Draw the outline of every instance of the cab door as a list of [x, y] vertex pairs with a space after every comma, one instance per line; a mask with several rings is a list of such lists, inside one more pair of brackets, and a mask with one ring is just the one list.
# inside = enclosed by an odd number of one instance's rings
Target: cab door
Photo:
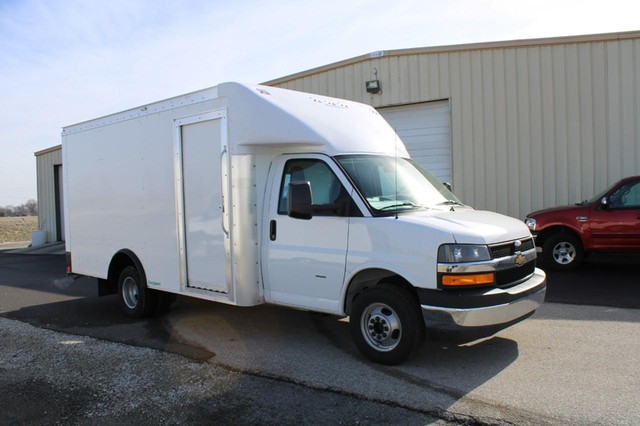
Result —
[[[273, 303], [334, 313], [338, 313], [342, 310], [341, 296], [345, 275], [349, 224], [351, 215], [359, 215], [359, 210], [352, 202], [350, 185], [339, 178], [342, 174], [330, 158], [320, 155], [282, 156], [276, 161], [272, 170], [270, 193], [264, 229], [266, 242], [263, 246], [265, 289], [266, 300]], [[290, 182], [309, 182], [312, 194], [313, 215], [311, 219], [298, 219], [287, 216], [287, 196]]]
[[634, 180], [623, 184], [607, 195], [607, 205], [598, 205], [594, 208], [590, 222], [592, 238], [595, 247], [601, 249], [623, 250], [640, 248], [640, 180]]

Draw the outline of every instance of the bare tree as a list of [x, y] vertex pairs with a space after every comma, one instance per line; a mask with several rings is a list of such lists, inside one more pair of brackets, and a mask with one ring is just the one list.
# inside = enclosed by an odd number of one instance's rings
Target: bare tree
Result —
[[38, 214], [38, 206], [36, 200], [32, 199], [29, 199], [24, 205], [28, 216], [37, 216]]
[[30, 216], [37, 216], [38, 214], [37, 202], [31, 198], [25, 203], [16, 207], [10, 206], [0, 207], [0, 217]]

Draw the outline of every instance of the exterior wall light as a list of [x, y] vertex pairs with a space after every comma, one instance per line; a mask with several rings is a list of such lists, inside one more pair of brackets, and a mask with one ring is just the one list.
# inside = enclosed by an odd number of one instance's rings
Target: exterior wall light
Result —
[[380, 81], [378, 80], [372, 80], [370, 81], [366, 81], [365, 86], [368, 93], [376, 94], [380, 92], [381, 88]]

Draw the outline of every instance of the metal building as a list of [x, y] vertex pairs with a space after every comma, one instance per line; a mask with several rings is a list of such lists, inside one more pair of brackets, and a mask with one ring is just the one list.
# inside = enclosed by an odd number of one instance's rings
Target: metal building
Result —
[[640, 174], [640, 31], [631, 32], [383, 51], [346, 60], [270, 81], [265, 84], [364, 102], [373, 106], [394, 126], [413, 156], [439, 178], [453, 183], [454, 190], [467, 204], [521, 218], [533, 210], [590, 198], [623, 176]]
[[[630, 32], [382, 51], [360, 56], [270, 81], [264, 84], [363, 102], [374, 106], [394, 126], [415, 159], [427, 167], [436, 177], [453, 184], [454, 192], [467, 204], [521, 218], [531, 211], [590, 198], [622, 177], [640, 174], [640, 31]], [[38, 152], [38, 197], [41, 229], [47, 230], [47, 241], [63, 240], [64, 234], [62, 207], [60, 146]]]
[[60, 241], [64, 240], [64, 217], [63, 213], [64, 199], [62, 187], [62, 147], [59, 145], [35, 153], [36, 158], [37, 176], [37, 189], [39, 224], [39, 229], [46, 232], [45, 241], [48, 242]]

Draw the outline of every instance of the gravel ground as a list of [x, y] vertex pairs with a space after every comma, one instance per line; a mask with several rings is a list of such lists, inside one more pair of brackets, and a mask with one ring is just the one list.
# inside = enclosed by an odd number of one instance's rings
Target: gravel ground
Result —
[[84, 425], [107, 424], [165, 425], [178, 424], [341, 424], [450, 424], [423, 413], [381, 403], [362, 400], [349, 395], [313, 389], [290, 383], [229, 371], [208, 362], [199, 362], [151, 349], [135, 347], [41, 329], [24, 323], [0, 317], [0, 424], [5, 425]]

